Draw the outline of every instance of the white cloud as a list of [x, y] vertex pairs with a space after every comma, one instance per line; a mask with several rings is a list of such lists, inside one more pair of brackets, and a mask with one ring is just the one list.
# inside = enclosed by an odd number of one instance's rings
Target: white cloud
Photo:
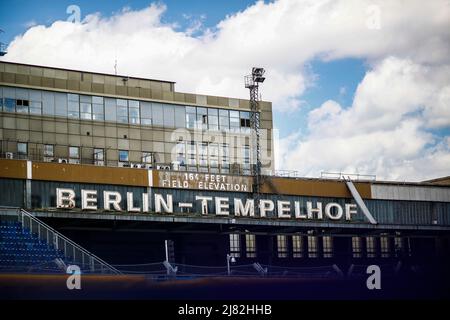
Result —
[[[176, 24], [167, 24], [160, 21], [166, 7], [160, 4], [154, 4], [142, 10], [125, 9], [108, 18], [96, 14], [87, 16], [80, 24], [58, 21], [48, 26], [34, 26], [13, 41], [4, 60], [113, 73], [116, 57], [118, 61], [118, 73], [123, 74], [177, 81], [177, 90], [181, 91], [248, 98], [248, 93], [243, 84], [243, 77], [254, 65], [267, 68], [267, 79], [264, 84], [263, 99], [273, 101], [275, 112], [299, 111], [302, 94], [315, 77], [306, 71], [308, 63], [314, 59], [362, 58], [372, 67], [358, 88], [352, 106], [348, 109], [331, 100], [310, 114], [310, 133], [292, 146], [285, 154], [298, 161], [277, 162], [316, 176], [319, 169], [359, 168], [390, 177], [397, 174], [392, 172], [403, 156], [414, 161], [414, 157], [441, 156], [449, 149], [436, 141], [434, 149], [426, 146], [435, 138], [426, 133], [425, 129], [448, 127], [450, 117], [448, 103], [449, 93], [448, 78], [450, 62], [449, 46], [450, 32], [450, 3], [446, 0], [427, 1], [411, 0], [407, 4], [401, 1], [343, 0], [282, 0], [266, 3], [260, 1], [242, 11], [226, 17], [215, 27], [197, 35], [202, 27], [195, 23], [180, 31]], [[410, 165], [412, 178], [426, 172], [417, 169], [420, 162]], [[321, 159], [312, 159], [308, 152], [320, 146]], [[346, 141], [351, 141], [351, 147], [357, 154], [357, 159], [339, 150], [350, 148]], [[396, 156], [392, 151], [403, 146], [409, 151]], [[337, 162], [327, 162], [322, 159], [332, 156], [326, 150], [332, 151]], [[389, 134], [393, 134], [400, 143], [389, 142]], [[402, 137], [402, 132], [409, 135], [411, 142]], [[337, 129], [327, 127], [332, 121]], [[380, 146], [377, 139], [384, 140]]]
[[331, 99], [309, 113], [308, 123], [309, 133], [298, 140], [289, 137], [281, 143], [288, 151], [282, 154], [281, 164], [292, 170], [300, 169], [303, 174], [317, 176], [321, 171], [354, 172], [376, 174], [380, 177], [397, 180], [412, 179], [419, 180], [441, 175], [448, 175], [450, 168], [450, 147], [449, 142], [430, 133], [430, 129], [434, 129], [444, 126], [450, 126], [448, 90], [450, 75], [448, 68], [436, 67], [423, 67], [408, 60], [388, 57], [368, 72], [358, 87], [352, 106], [345, 108]]

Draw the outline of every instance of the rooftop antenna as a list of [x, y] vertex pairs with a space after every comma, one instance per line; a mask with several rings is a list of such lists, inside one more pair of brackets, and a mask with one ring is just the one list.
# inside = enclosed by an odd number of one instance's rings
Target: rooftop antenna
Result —
[[[5, 55], [7, 54], [6, 49], [6, 45], [2, 42], [0, 42], [0, 57]], [[0, 33], [4, 33], [5, 32], [1, 29], [0, 28]]]
[[265, 78], [264, 75], [265, 71], [264, 68], [257, 67], [253, 67], [250, 75], [245, 76], [245, 87], [249, 89], [250, 93], [250, 108], [251, 112], [250, 119], [250, 124], [252, 131], [252, 140], [253, 160], [256, 164], [252, 165], [253, 187], [253, 196], [255, 203], [255, 209], [258, 208], [262, 182], [261, 169], [261, 159], [260, 136], [260, 123], [259, 102], [260, 98], [259, 91], [259, 84], [264, 82]]

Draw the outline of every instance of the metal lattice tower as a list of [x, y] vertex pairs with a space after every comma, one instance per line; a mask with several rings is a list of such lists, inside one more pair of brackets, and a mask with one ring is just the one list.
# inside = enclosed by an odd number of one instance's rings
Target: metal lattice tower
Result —
[[[7, 51], [6, 53], [6, 45], [2, 42], [0, 42], [0, 57], [6, 55]], [[1, 28], [0, 31], [0, 33], [3, 33], [4, 32]]]
[[260, 134], [260, 121], [259, 102], [260, 98], [259, 91], [259, 84], [265, 81], [264, 75], [265, 71], [263, 68], [253, 67], [250, 75], [245, 76], [245, 87], [250, 90], [250, 107], [251, 111], [250, 120], [252, 143], [253, 156], [252, 159], [254, 163], [252, 164], [253, 186], [253, 195], [255, 202], [255, 209], [258, 208], [259, 202], [262, 179], [261, 172], [261, 157]]

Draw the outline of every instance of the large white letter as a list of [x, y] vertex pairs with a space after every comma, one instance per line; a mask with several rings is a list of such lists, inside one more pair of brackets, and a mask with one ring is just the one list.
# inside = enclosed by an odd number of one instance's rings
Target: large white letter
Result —
[[260, 200], [260, 216], [262, 217], [266, 217], [266, 212], [271, 211], [273, 211], [274, 207], [274, 205], [273, 201], [269, 200]]
[[[343, 210], [341, 206], [337, 203], [328, 203], [325, 207], [325, 213], [328, 218], [332, 220], [338, 220], [342, 218], [343, 214]], [[331, 211], [332, 207], [336, 207], [337, 209], [337, 214], [335, 215], [333, 215]]]
[[[290, 209], [290, 201], [277, 201], [278, 217], [279, 218], [291, 218]], [[284, 213], [287, 212], [289, 213]]]
[[345, 204], [345, 210], [346, 220], [351, 220], [352, 213], [353, 214], [357, 214], [357, 205], [355, 204]]
[[148, 195], [147, 193], [143, 193], [142, 196], [142, 202], [143, 210], [141, 210], [145, 213], [149, 212], [149, 206]]
[[155, 212], [157, 212], [157, 213], [161, 212], [161, 207], [163, 207], [165, 212], [169, 213], [173, 213], [173, 202], [172, 195], [168, 194], [167, 195], [167, 202], [166, 202], [161, 194], [155, 194]]
[[208, 213], [208, 205], [207, 201], [211, 201], [212, 199], [212, 197], [200, 196], [196, 196], [196, 200], [201, 200], [201, 209], [202, 215], [207, 215]]
[[318, 219], [322, 219], [323, 217], [322, 207], [322, 203], [321, 202], [317, 202], [317, 208], [312, 209], [312, 202], [307, 202], [307, 211], [308, 219], [313, 219], [313, 214], [316, 213], [317, 213], [317, 217]]
[[120, 203], [121, 201], [121, 196], [119, 192], [109, 191], [104, 191], [103, 195], [104, 199], [104, 210], [111, 211], [110, 205], [112, 204], [114, 208], [114, 210], [121, 211]]
[[225, 197], [215, 197], [215, 203], [216, 211], [216, 215], [229, 215], [229, 198]]
[[300, 209], [300, 205], [299, 201], [296, 201], [294, 202], [295, 206], [295, 218], [300, 219], [305, 219], [307, 218], [307, 214], [302, 214]]
[[95, 190], [81, 190], [82, 202], [82, 210], [97, 210], [97, 191]]
[[75, 206], [75, 193], [73, 189], [57, 188], [56, 191], [57, 196], [57, 200], [56, 202], [57, 208], [74, 208]]
[[134, 207], [133, 202], [133, 193], [131, 192], [127, 192], [127, 211], [130, 212], [140, 212], [140, 208], [138, 207]]
[[241, 216], [239, 215], [245, 216], [249, 216], [253, 217], [254, 215], [254, 199], [246, 199], [245, 209], [244, 207], [241, 199], [235, 198], [234, 201], [234, 208], [235, 216]]

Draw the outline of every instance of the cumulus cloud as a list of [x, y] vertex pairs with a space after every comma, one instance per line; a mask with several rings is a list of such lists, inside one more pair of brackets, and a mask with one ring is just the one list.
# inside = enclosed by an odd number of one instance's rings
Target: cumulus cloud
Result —
[[450, 168], [450, 139], [440, 137], [432, 133], [435, 129], [450, 125], [449, 101], [444, 98], [449, 93], [450, 73], [448, 67], [423, 67], [409, 60], [390, 57], [382, 61], [367, 73], [357, 89], [352, 105], [347, 108], [332, 100], [327, 101], [319, 107], [309, 112], [308, 123], [308, 134], [298, 140], [288, 136], [281, 143], [289, 152], [283, 154], [282, 162], [288, 168], [293, 170], [301, 168], [303, 174], [316, 176], [322, 171], [361, 173], [375, 173], [380, 177], [396, 180], [409, 179], [419, 180], [438, 175], [448, 175]]
[[[212, 29], [204, 29], [201, 16], [182, 31], [176, 24], [162, 23], [162, 17], [167, 9], [164, 4], [153, 4], [141, 10], [125, 9], [109, 17], [93, 14], [87, 16], [79, 23], [57, 21], [48, 26], [33, 26], [11, 43], [4, 60], [113, 73], [114, 61], [118, 59], [118, 73], [177, 81], [177, 91], [248, 98], [248, 93], [243, 84], [243, 75], [256, 65], [267, 68], [267, 79], [264, 84], [263, 99], [273, 101], [274, 112], [301, 112], [302, 93], [314, 82], [314, 75], [307, 71], [307, 63], [315, 59], [330, 60], [345, 58], [363, 58], [371, 68], [359, 86], [352, 106], [342, 106], [334, 101], [328, 101], [309, 115], [309, 132], [305, 137], [296, 132], [277, 144], [283, 161], [276, 162], [306, 174], [317, 175], [319, 169], [361, 169], [391, 177], [398, 176], [400, 171], [397, 166], [405, 155], [411, 162], [409, 176], [416, 177], [427, 171], [420, 170], [420, 162], [413, 159], [432, 157], [445, 158], [449, 146], [426, 130], [449, 127], [449, 100], [448, 74], [450, 62], [449, 45], [450, 33], [449, 0], [422, 1], [358, 0], [281, 0], [267, 3], [260, 1], [239, 12], [226, 17]], [[409, 151], [396, 156], [393, 149], [407, 147]], [[310, 153], [314, 148], [321, 158], [312, 159]], [[348, 149], [353, 150], [359, 157], [349, 156]], [[408, 134], [411, 142], [406, 142], [402, 134]], [[331, 156], [338, 162], [323, 160]], [[392, 143], [393, 137], [402, 143]], [[378, 138], [386, 142], [377, 145]]]

